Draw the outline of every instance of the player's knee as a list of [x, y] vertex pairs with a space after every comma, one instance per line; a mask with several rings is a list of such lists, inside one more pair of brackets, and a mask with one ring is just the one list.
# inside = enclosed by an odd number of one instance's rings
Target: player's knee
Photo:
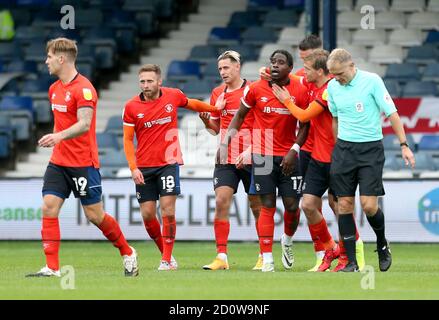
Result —
[[175, 206], [171, 205], [167, 206], [162, 206], [161, 208], [161, 212], [162, 216], [175, 216]]
[[217, 210], [221, 212], [228, 211], [231, 202], [231, 198], [227, 196], [221, 194], [217, 194], [216, 199], [216, 206]]
[[363, 205], [362, 204], [362, 208], [364, 212], [367, 216], [371, 216], [375, 214], [377, 212], [378, 208], [375, 204], [371, 204], [367, 203]]
[[57, 217], [58, 215], [58, 210], [57, 206], [46, 203], [43, 203], [42, 208], [42, 212], [44, 217]]
[[316, 207], [311, 201], [303, 200], [302, 203], [301, 207], [307, 217], [311, 216], [313, 212], [317, 209]]

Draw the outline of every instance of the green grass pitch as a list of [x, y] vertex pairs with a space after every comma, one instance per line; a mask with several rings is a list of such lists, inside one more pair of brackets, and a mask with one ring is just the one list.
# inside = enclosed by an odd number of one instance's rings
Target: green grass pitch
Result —
[[294, 243], [296, 262], [293, 271], [285, 271], [282, 266], [280, 255], [280, 244], [276, 243], [274, 249], [276, 272], [268, 274], [251, 270], [256, 261], [258, 249], [257, 243], [230, 243], [229, 248], [230, 271], [203, 271], [201, 266], [211, 262], [215, 255], [215, 242], [176, 242], [174, 254], [179, 264], [179, 271], [161, 272], [156, 270], [160, 259], [158, 251], [152, 241], [130, 242], [138, 251], [139, 256], [140, 274], [135, 278], [127, 278], [123, 276], [122, 261], [116, 249], [106, 242], [61, 242], [61, 266], [72, 265], [75, 273], [73, 290], [62, 289], [60, 278], [24, 278], [25, 274], [39, 270], [44, 264], [41, 242], [24, 242], [0, 241], [0, 299], [164, 299], [169, 300], [192, 299], [212, 299], [216, 300], [231, 299], [373, 299], [439, 299], [439, 252], [437, 244], [391, 244], [393, 256], [393, 265], [387, 273], [379, 273], [374, 243], [365, 243], [366, 264], [374, 267], [374, 273], [341, 274], [328, 272], [319, 274], [305, 271], [314, 264], [314, 256], [311, 243]]

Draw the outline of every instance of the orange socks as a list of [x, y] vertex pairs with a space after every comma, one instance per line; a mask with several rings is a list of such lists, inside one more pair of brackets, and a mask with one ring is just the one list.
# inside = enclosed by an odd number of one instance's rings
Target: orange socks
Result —
[[102, 232], [106, 238], [112, 242], [115, 247], [119, 249], [121, 255], [132, 255], [132, 250], [129, 246], [121, 230], [119, 225], [115, 219], [111, 216], [106, 213], [102, 222], [98, 227]]
[[169, 262], [170, 262], [176, 234], [176, 224], [175, 217], [173, 216], [165, 216], [167, 217], [162, 217], [163, 223], [163, 228], [162, 232], [163, 238], [163, 249], [162, 260]]
[[334, 248], [335, 244], [335, 243], [329, 231], [325, 220], [322, 216], [322, 219], [318, 224], [309, 225], [309, 228], [312, 236], [313, 235], [317, 238], [312, 238], [314, 239], [312, 240], [317, 239], [321, 241], [323, 245], [325, 250], [328, 250]]
[[297, 210], [293, 212], [287, 211], [284, 212], [284, 233], [289, 236], [292, 237], [295, 233], [297, 229], [300, 219], [300, 209], [298, 208]]
[[59, 257], [60, 237], [60, 233], [59, 222], [58, 218], [43, 217], [42, 222], [42, 228], [41, 232], [44, 251], [46, 258], [46, 263], [48, 267], [53, 270], [59, 270]]
[[161, 253], [163, 253], [163, 239], [161, 231], [160, 223], [156, 217], [154, 217], [154, 218], [148, 221], [147, 220], [143, 220], [144, 225], [147, 232], [150, 237], [156, 244]]
[[[322, 251], [326, 250], [325, 249], [324, 246], [322, 242], [314, 232], [308, 224], [308, 226], [311, 237], [313, 241], [314, 247], [315, 252]], [[319, 208], [319, 211], [322, 215], [322, 211], [321, 208]]]
[[258, 220], [259, 238], [260, 248], [262, 253], [272, 252], [273, 239], [274, 231], [274, 218], [275, 208], [267, 208], [262, 205], [260, 215]]
[[217, 253], [223, 253], [227, 254], [227, 245], [230, 227], [230, 224], [228, 220], [221, 220], [215, 219], [214, 222], [214, 228], [216, 243]]

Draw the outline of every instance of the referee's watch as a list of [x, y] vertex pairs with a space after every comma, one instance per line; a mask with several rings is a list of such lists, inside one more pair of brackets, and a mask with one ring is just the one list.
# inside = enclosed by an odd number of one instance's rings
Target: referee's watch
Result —
[[399, 144], [401, 145], [399, 146], [403, 147], [404, 146], [409, 147], [408, 143], [405, 141]]

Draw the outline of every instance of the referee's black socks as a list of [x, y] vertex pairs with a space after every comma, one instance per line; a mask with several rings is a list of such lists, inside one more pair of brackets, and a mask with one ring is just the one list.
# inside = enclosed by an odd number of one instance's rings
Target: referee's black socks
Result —
[[346, 252], [349, 262], [353, 262], [357, 263], [356, 258], [356, 246], [355, 248], [356, 240], [356, 227], [354, 219], [353, 213], [346, 214], [339, 214], [338, 221], [340, 236], [343, 241]]
[[385, 222], [384, 215], [381, 209], [379, 207], [378, 210], [374, 216], [370, 216], [370, 217], [366, 215], [368, 221], [370, 225], [374, 231], [377, 237], [377, 245], [380, 247], [387, 245], [386, 239], [385, 236]]

